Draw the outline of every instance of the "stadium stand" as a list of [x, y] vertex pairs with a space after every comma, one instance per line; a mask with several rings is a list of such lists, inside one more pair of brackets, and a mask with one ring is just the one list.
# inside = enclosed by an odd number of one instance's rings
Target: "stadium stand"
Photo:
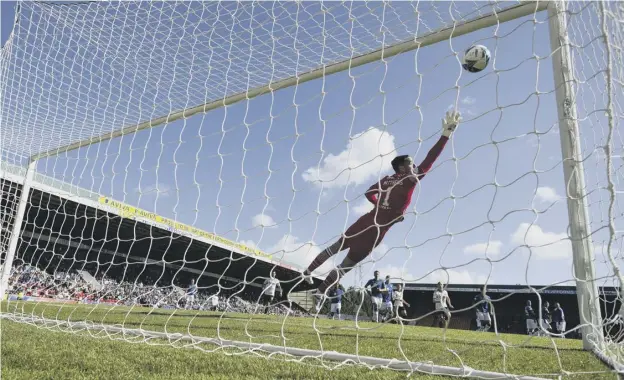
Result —
[[[534, 305], [548, 301], [552, 305], [558, 301], [566, 312], [566, 318], [569, 329], [579, 324], [577, 295], [575, 286], [535, 286], [531, 289], [520, 285], [488, 285], [487, 294], [491, 297], [498, 331], [504, 333], [510, 333], [525, 334], [525, 322], [523, 311], [526, 300], [531, 300]], [[474, 330], [476, 326], [473, 300], [475, 295], [480, 292], [481, 285], [452, 284], [445, 287], [455, 308], [448, 328]], [[432, 302], [432, 295], [437, 284], [407, 283], [405, 287], [404, 297], [412, 306], [408, 311], [410, 319], [417, 319], [416, 325], [430, 326], [434, 317], [430, 314], [433, 309]], [[610, 287], [600, 287], [602, 311], [605, 316], [617, 314], [620, 304], [617, 300], [617, 289]]]
[[[87, 288], [105, 299], [127, 302], [141, 294], [133, 289], [147, 284], [160, 290], [142, 298], [148, 304], [157, 299], [166, 299], [168, 303], [176, 297], [172, 289], [187, 287], [191, 279], [195, 279], [203, 294], [210, 294], [237, 295], [242, 300], [251, 302], [259, 297], [262, 283], [272, 269], [276, 272], [286, 295], [295, 284], [298, 290], [305, 290], [307, 286], [299, 281], [301, 270], [293, 265], [273, 260], [268, 254], [191, 227], [130, 206], [49, 177], [37, 173], [32, 187], [16, 258], [30, 264], [26, 272], [17, 271], [14, 276], [26, 275], [27, 281], [19, 280], [19, 284], [28, 284], [21, 291], [46, 292], [59, 273], [68, 273], [71, 277], [64, 280], [67, 284], [65, 293], [74, 297]], [[5, 232], [12, 229], [16, 202], [21, 192], [20, 178], [24, 175], [23, 169], [3, 163], [1, 169], [0, 188], [3, 192], [0, 205], [2, 227]], [[0, 249], [3, 255], [8, 245], [8, 241], [0, 241]], [[117, 285], [107, 286], [107, 282]]]
[[[314, 302], [310, 289], [320, 282], [315, 278], [315, 285], [307, 285], [298, 281], [301, 269], [287, 263], [275, 261], [267, 254], [150, 213], [40, 174], [36, 174], [32, 189], [10, 284], [10, 297], [26, 299], [30, 297], [59, 299], [68, 302], [107, 302], [124, 305], [140, 305], [169, 308], [184, 307], [183, 298], [190, 279], [197, 279], [199, 290], [195, 304], [195, 309], [209, 309], [209, 297], [218, 294], [218, 311], [257, 312], [262, 283], [272, 270], [276, 271], [284, 290], [284, 297], [270, 313], [305, 315]], [[527, 299], [539, 304], [538, 291], [542, 301], [559, 302], [566, 311], [568, 329], [579, 324], [575, 286], [532, 287], [490, 285], [486, 290], [493, 300], [496, 316], [496, 329], [501, 332], [525, 334], [522, 310]], [[20, 179], [24, 169], [3, 163], [1, 169], [0, 188], [3, 192], [0, 205], [0, 223], [5, 232], [11, 230], [18, 197], [21, 191]], [[480, 287], [476, 285], [450, 285], [446, 288], [455, 307], [449, 327], [455, 329], [475, 329], [475, 321], [472, 301]], [[405, 284], [405, 300], [412, 305], [408, 310], [408, 319], [415, 319], [417, 325], [430, 326], [432, 322], [432, 294], [436, 284]], [[601, 288], [603, 313], [611, 316], [620, 307], [616, 300], [616, 288]], [[1, 240], [0, 251], [4, 254], [9, 240]]]

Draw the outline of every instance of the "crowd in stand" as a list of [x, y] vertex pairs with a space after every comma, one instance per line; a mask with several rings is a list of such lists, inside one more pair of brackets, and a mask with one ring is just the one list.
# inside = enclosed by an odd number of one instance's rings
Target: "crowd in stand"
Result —
[[[258, 298], [253, 291], [246, 291], [243, 286], [239, 290], [231, 289], [223, 289], [216, 285], [206, 289], [198, 288], [192, 303], [188, 301], [187, 288], [174, 285], [170, 283], [165, 285], [158, 284], [148, 275], [144, 276], [145, 283], [141, 282], [119, 281], [99, 273], [94, 277], [95, 281], [89, 281], [77, 271], [49, 273], [32, 265], [17, 263], [12, 269], [9, 281], [9, 294], [20, 299], [27, 297], [36, 297], [81, 303], [105, 303], [129, 306], [135, 305], [171, 309], [211, 310], [226, 312], [252, 313], [265, 312], [265, 305], [258, 305]], [[268, 313], [282, 315], [286, 314], [295, 315], [304, 315], [298, 310], [292, 310], [290, 302], [276, 302], [268, 308]]]
[[[30, 265], [17, 260], [12, 268], [9, 280], [8, 295], [20, 299], [34, 297], [79, 303], [94, 303], [127, 306], [141, 306], [168, 309], [184, 309], [256, 314], [261, 313], [297, 316], [310, 315], [304, 309], [284, 298], [274, 273], [267, 279], [262, 287], [254, 287], [248, 284], [220, 281], [209, 286], [199, 287], [195, 285], [193, 275], [176, 271], [169, 272], [160, 268], [133, 268], [127, 266], [121, 270], [100, 271], [91, 269], [74, 270], [66, 268], [49, 272], [35, 265]], [[345, 318], [354, 315], [368, 315], [375, 322], [399, 320], [407, 316], [405, 306], [410, 306], [403, 298], [402, 285], [392, 285], [388, 275], [384, 281], [376, 270], [375, 277], [365, 285], [369, 297], [362, 297], [358, 289], [345, 290], [341, 287], [330, 288], [329, 301], [323, 308], [320, 315], [341, 319], [341, 312]], [[539, 313], [531, 308], [531, 301], [527, 301], [523, 318], [526, 323], [526, 333], [533, 335], [548, 335], [577, 337], [577, 330], [566, 332], [566, 321], [562, 307], [557, 303], [552, 309], [547, 301], [542, 306]], [[443, 285], [439, 283], [433, 294], [434, 309], [432, 326], [449, 327], [453, 305]], [[493, 323], [490, 299], [484, 288], [471, 300], [474, 307], [473, 316], [478, 331], [490, 331]], [[500, 315], [498, 331], [516, 332], [505, 323]], [[454, 328], [468, 328], [469, 323], [454, 324]], [[457, 314], [458, 318], [462, 319], [462, 314]]]

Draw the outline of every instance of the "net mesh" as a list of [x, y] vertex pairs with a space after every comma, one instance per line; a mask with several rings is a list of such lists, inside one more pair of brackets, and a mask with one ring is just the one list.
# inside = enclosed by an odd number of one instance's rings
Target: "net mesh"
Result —
[[[581, 324], [573, 288], [575, 284], [555, 91], [548, 13], [533, 9], [527, 15], [392, 57], [383, 56], [384, 50], [493, 13], [494, 19], [525, 2], [138, 2], [70, 4], [20, 3], [15, 28], [0, 54], [0, 146], [2, 154], [2, 227], [0, 249], [6, 253], [29, 158], [48, 151], [38, 161], [10, 276], [6, 318], [62, 330], [136, 342], [193, 347], [209, 351], [244, 352], [301, 361], [333, 369], [371, 357], [397, 360], [375, 364], [388, 369], [435, 372], [434, 367], [397, 364], [416, 361], [459, 368], [453, 375], [465, 374], [468, 369], [540, 376], [579, 373], [591, 375], [612, 371], [594, 358], [562, 360], [581, 344], [573, 339], [527, 337], [522, 308], [529, 299], [538, 315], [547, 301], [561, 303], [566, 313], [566, 338], [578, 337]], [[565, 9], [592, 236], [605, 339], [596, 343], [598, 353], [613, 364], [623, 363], [620, 343], [620, 233], [618, 227], [622, 149], [623, 31], [624, 9], [617, 2], [568, 2]], [[325, 321], [323, 312], [307, 313], [308, 294], [299, 274], [326, 245], [333, 243], [354, 220], [372, 208], [361, 194], [390, 171], [390, 161], [398, 154], [411, 154], [419, 164], [441, 133], [440, 118], [451, 108], [460, 110], [464, 120], [427, 177], [415, 191], [404, 222], [396, 225], [366, 260], [341, 280], [346, 292], [342, 317], [356, 321]], [[399, 327], [367, 323], [373, 306], [361, 289], [375, 269], [407, 287], [405, 298], [414, 299]], [[455, 304], [449, 329], [428, 329], [433, 318], [430, 283], [447, 283]], [[500, 290], [492, 294], [493, 334], [466, 332], [474, 321], [477, 284]], [[222, 102], [224, 106], [111, 139], [107, 135], [193, 107]], [[488, 69], [474, 75], [461, 69], [461, 55], [472, 44], [486, 45], [493, 54]], [[320, 78], [273, 91], [270, 85], [321, 69]], [[272, 270], [283, 288], [265, 309], [263, 293]], [[227, 98], [268, 85], [268, 93], [229, 105]], [[381, 59], [355, 68], [349, 65], [355, 58], [381, 50]], [[316, 271], [316, 284], [343, 259], [339, 254]], [[323, 76], [322, 69], [346, 61], [339, 73]], [[98, 142], [65, 152], [65, 145], [92, 140]], [[197, 281], [198, 293], [189, 298], [191, 280]]]
[[[592, 235], [597, 265], [596, 281], [601, 285], [620, 288], [624, 285], [621, 271], [622, 263], [622, 231], [617, 228], [621, 222], [620, 189], [623, 145], [620, 127], [623, 115], [622, 110], [623, 60], [622, 49], [623, 45], [622, 24], [624, 9], [621, 5], [605, 2], [592, 4], [570, 4], [571, 43], [574, 52], [575, 76], [578, 82], [578, 104], [583, 154], [586, 165], [587, 189]], [[598, 346], [598, 353], [604, 355], [607, 361], [615, 362], [617, 368], [622, 369], [623, 359], [621, 342], [622, 326], [621, 293], [616, 298], [601, 300], [606, 344]]]

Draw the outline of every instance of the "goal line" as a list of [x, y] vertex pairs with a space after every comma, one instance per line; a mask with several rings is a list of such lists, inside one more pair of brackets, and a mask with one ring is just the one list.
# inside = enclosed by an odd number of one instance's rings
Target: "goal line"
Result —
[[129, 336], [142, 337], [146, 340], [151, 339], [163, 339], [180, 342], [189, 342], [187, 347], [194, 348], [199, 344], [211, 344], [223, 349], [238, 349], [248, 352], [256, 352], [265, 353], [271, 356], [281, 355], [294, 357], [300, 360], [309, 359], [324, 360], [333, 362], [365, 365], [370, 368], [382, 368], [402, 371], [417, 372], [430, 375], [441, 375], [485, 379], [548, 380], [544, 378], [527, 376], [521, 376], [510, 374], [477, 370], [467, 366], [455, 367], [436, 365], [425, 363], [347, 354], [333, 351], [322, 351], [283, 346], [201, 337], [187, 334], [158, 332], [144, 329], [131, 329], [111, 325], [55, 320], [41, 317], [25, 316], [13, 313], [1, 313], [0, 318], [16, 322], [37, 325], [44, 328], [66, 328], [75, 333], [75, 330], [85, 330], [90, 331], [90, 336], [100, 333], [106, 333], [109, 338], [114, 340], [113, 334], [118, 334], [124, 337]]

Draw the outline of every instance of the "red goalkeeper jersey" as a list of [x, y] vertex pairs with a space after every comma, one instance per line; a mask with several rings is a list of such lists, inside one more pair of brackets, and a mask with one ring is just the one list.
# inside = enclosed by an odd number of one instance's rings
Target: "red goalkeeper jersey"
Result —
[[[378, 223], [389, 223], [404, 214], [411, 201], [412, 195], [417, 182], [410, 179], [411, 174], [403, 174], [398, 173], [384, 177], [380, 181], [369, 188], [365, 194], [368, 200], [376, 206], [372, 212], [377, 214]], [[419, 181], [425, 176], [441, 153], [449, 138], [442, 136], [438, 141], [430, 150], [424, 160], [414, 169]]]

